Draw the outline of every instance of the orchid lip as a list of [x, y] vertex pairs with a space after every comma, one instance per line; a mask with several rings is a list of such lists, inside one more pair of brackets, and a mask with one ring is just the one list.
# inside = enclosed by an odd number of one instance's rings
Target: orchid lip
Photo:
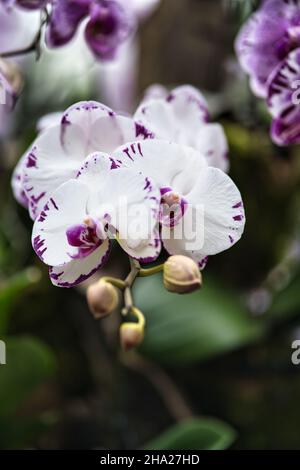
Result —
[[105, 219], [104, 220], [96, 221], [90, 217], [87, 217], [82, 224], [73, 225], [67, 229], [66, 234], [69, 245], [78, 248], [78, 251], [76, 255], [69, 255], [73, 259], [78, 259], [83, 258], [89, 255], [93, 252], [104, 242], [107, 237], [107, 223]]
[[170, 188], [166, 187], [160, 190], [162, 198], [161, 197], [160, 220], [161, 224], [165, 226], [172, 227], [178, 224], [184, 215], [186, 211], [188, 203], [187, 203], [186, 199], [181, 196]]

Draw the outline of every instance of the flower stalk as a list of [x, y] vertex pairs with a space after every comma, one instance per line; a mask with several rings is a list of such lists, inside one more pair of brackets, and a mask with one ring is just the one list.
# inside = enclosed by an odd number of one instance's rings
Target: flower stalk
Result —
[[129, 257], [131, 269], [125, 280], [108, 276], [101, 278], [101, 283], [108, 283], [122, 291], [124, 300], [124, 306], [121, 311], [122, 316], [126, 317], [132, 315], [137, 321], [133, 322], [129, 321], [125, 321], [120, 328], [120, 336], [123, 349], [128, 350], [138, 345], [143, 341], [144, 335], [144, 331], [146, 322], [143, 313], [134, 305], [134, 301], [132, 293], [132, 288], [136, 279], [139, 277], [147, 277], [163, 271], [164, 264], [161, 264], [152, 268], [147, 269], [141, 268], [140, 263], [131, 257]]
[[29, 45], [24, 48], [6, 52], [0, 54], [1, 58], [10, 58], [22, 55], [31, 54], [29, 53], [35, 52], [36, 54], [36, 60], [40, 60], [39, 59], [41, 55], [41, 39], [44, 26], [47, 24], [49, 17], [47, 10], [46, 9], [41, 12], [41, 20], [39, 29], [33, 40]]

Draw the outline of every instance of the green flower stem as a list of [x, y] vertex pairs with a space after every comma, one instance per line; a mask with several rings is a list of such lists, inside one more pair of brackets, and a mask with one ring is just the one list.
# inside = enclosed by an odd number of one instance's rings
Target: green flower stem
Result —
[[123, 309], [122, 310], [122, 315], [126, 316], [127, 315], [132, 311], [134, 307], [133, 298], [131, 290], [131, 287], [126, 287], [124, 291], [124, 303], [125, 305]]
[[140, 265], [138, 261], [130, 257], [130, 260], [131, 270], [125, 281], [124, 280], [126, 286], [124, 292], [124, 302], [125, 306], [122, 311], [122, 314], [126, 316], [127, 315], [133, 310], [134, 306], [133, 298], [131, 289], [140, 271]]
[[161, 264], [152, 268], [145, 269], [141, 268], [138, 275], [140, 277], [145, 277], [153, 275], [163, 271], [164, 264]]
[[137, 308], [136, 307], [132, 307], [131, 311], [134, 316], [135, 316], [140, 327], [143, 329], [145, 328], [146, 321], [144, 316], [142, 312]]
[[120, 289], [120, 290], [124, 290], [126, 288], [126, 284], [123, 280], [112, 277], [104, 277], [100, 279], [106, 282], [108, 282], [114, 286]]
[[124, 281], [113, 277], [102, 277], [103, 280], [110, 283], [124, 292], [124, 307], [122, 310], [122, 315], [127, 316], [131, 311], [135, 316], [139, 316], [134, 312], [139, 312], [134, 305], [134, 303], [131, 289], [137, 277], [145, 277], [153, 275], [162, 271], [164, 266], [163, 264], [156, 266], [152, 268], [146, 269], [141, 268], [140, 263], [136, 260], [130, 257], [130, 263], [131, 269], [128, 275]]

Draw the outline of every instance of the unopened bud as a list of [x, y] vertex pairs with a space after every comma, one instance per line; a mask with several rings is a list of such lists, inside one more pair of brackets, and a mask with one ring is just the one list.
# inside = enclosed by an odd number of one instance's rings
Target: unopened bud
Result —
[[192, 259], [182, 255], [175, 255], [168, 258], [164, 265], [164, 285], [167, 290], [171, 292], [176, 293], [183, 294], [192, 292], [197, 289], [201, 287], [202, 283], [202, 278], [201, 274], [197, 265]]
[[138, 346], [143, 342], [144, 336], [144, 328], [142, 324], [136, 323], [126, 323], [121, 324], [120, 331], [120, 335], [121, 345], [123, 350], [127, 351], [134, 348]]
[[22, 90], [24, 84], [23, 79], [22, 73], [18, 66], [14, 63], [0, 58], [0, 104], [5, 104], [11, 109], [15, 106], [16, 101]]
[[101, 280], [96, 283], [88, 287], [87, 294], [87, 299], [89, 307], [92, 313], [96, 319], [98, 319], [108, 315], [117, 307], [118, 303], [118, 293], [115, 287], [111, 283]]

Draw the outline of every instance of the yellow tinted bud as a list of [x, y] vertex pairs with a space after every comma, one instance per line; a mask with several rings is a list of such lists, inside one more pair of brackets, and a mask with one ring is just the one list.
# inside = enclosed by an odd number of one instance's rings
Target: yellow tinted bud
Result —
[[138, 346], [143, 342], [144, 336], [144, 328], [142, 324], [136, 323], [123, 323], [120, 328], [120, 339], [123, 350], [127, 351], [134, 348]]
[[92, 313], [96, 319], [98, 319], [108, 315], [117, 307], [118, 303], [118, 293], [116, 289], [113, 285], [106, 281], [101, 280], [96, 283], [88, 287], [87, 294], [87, 299], [89, 307]]
[[201, 274], [197, 265], [192, 259], [185, 256], [179, 255], [173, 255], [167, 260], [164, 265], [164, 285], [167, 290], [171, 292], [176, 293], [183, 294], [192, 292], [197, 289], [201, 287], [202, 283], [202, 278]]

